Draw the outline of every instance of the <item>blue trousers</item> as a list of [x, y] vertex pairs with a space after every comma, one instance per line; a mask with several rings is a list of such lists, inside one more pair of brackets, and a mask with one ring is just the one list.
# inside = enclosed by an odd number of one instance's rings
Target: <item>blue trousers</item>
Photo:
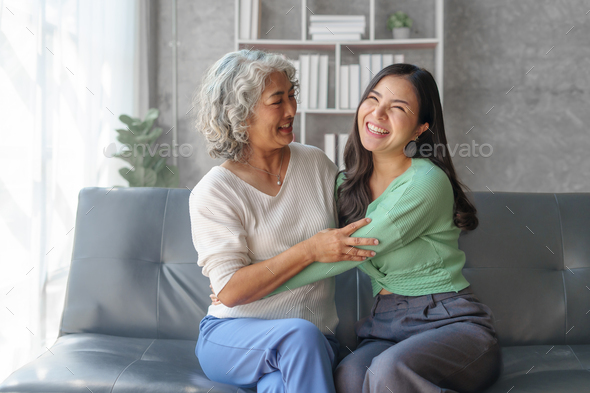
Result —
[[305, 392], [324, 393], [335, 393], [333, 374], [339, 344], [333, 335], [324, 336], [316, 326], [307, 320], [297, 318], [270, 320], [247, 318], [231, 318], [223, 319], [207, 316], [200, 322], [200, 332], [195, 353], [206, 376], [213, 381], [229, 384], [244, 388], [257, 387], [257, 393], [278, 393], [282, 392], [293, 393]]
[[461, 291], [411, 297], [394, 294], [377, 296], [370, 315], [357, 323], [356, 330], [361, 342], [355, 351], [342, 360], [335, 371], [335, 383], [338, 393], [406, 393], [477, 392], [485, 389], [496, 381], [501, 371], [502, 363], [500, 348], [498, 344], [490, 308], [479, 301], [469, 287]]

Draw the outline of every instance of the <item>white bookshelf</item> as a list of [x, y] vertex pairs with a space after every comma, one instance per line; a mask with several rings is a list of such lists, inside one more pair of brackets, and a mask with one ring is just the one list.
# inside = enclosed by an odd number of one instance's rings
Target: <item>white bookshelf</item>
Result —
[[341, 109], [339, 104], [340, 86], [340, 67], [343, 51], [349, 51], [354, 54], [355, 50], [378, 49], [400, 50], [407, 49], [421, 49], [434, 51], [434, 67], [433, 74], [436, 80], [441, 97], [441, 105], [443, 100], [444, 18], [444, 0], [434, 0], [435, 6], [435, 38], [385, 39], [375, 39], [375, 0], [369, 0], [369, 38], [358, 41], [312, 41], [307, 38], [308, 15], [307, 0], [301, 0], [301, 40], [293, 40], [262, 39], [244, 40], [239, 39], [239, 0], [235, 0], [235, 50], [244, 49], [259, 49], [271, 51], [292, 50], [311, 51], [315, 50], [332, 51], [335, 61], [334, 108], [322, 109], [297, 108], [297, 113], [300, 117], [300, 138], [297, 142], [306, 143], [306, 114], [321, 115], [355, 115], [356, 109]]

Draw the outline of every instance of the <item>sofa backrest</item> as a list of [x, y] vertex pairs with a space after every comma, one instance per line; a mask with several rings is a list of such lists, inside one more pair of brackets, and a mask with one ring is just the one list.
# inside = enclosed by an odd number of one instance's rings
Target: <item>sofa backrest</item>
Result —
[[197, 340], [199, 321], [207, 312], [210, 290], [207, 278], [203, 276], [196, 262], [198, 257], [192, 242], [188, 207], [189, 189], [148, 188], [106, 188], [88, 187], [80, 191], [76, 221], [74, 245], [63, 314], [59, 335], [72, 333], [89, 332], [129, 337], [190, 339]]
[[[190, 190], [159, 188], [105, 188], [90, 187], [80, 190], [73, 251], [60, 335], [87, 332], [131, 337], [197, 340], [199, 322], [206, 313], [209, 302], [209, 282], [197, 264], [198, 256], [192, 243], [188, 205]], [[464, 273], [480, 300], [490, 306], [496, 319], [501, 345], [590, 343], [590, 281], [590, 194], [476, 193], [472, 194], [481, 224], [475, 231], [460, 236], [460, 246], [468, 256]], [[355, 269], [337, 277], [337, 304], [340, 321], [336, 334], [343, 345], [355, 349], [354, 321], [368, 314], [373, 300], [368, 277]]]
[[515, 345], [554, 344], [590, 344], [590, 237], [590, 194], [512, 193], [477, 193], [474, 199], [479, 212], [480, 228], [472, 233], [460, 238], [460, 247], [465, 251], [467, 258], [465, 275], [482, 301], [488, 304], [495, 313], [501, 343], [506, 346]]
[[[479, 226], [475, 231], [462, 233], [459, 239], [459, 247], [466, 253], [466, 262], [463, 273], [479, 300], [489, 306], [494, 314], [499, 340], [502, 346], [549, 344], [590, 344], [590, 193], [569, 194], [488, 192], [474, 192], [470, 196], [478, 211]], [[369, 314], [372, 301], [365, 296], [361, 297], [360, 316]], [[370, 280], [361, 273], [360, 288], [361, 293], [370, 294]]]

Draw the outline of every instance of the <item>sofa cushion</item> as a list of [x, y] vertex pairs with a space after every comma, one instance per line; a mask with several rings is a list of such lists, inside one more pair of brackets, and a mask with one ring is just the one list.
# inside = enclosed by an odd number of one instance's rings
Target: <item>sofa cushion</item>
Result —
[[502, 347], [504, 369], [499, 380], [493, 386], [481, 393], [490, 393], [525, 392], [529, 393], [554, 392], [585, 393], [590, 390], [590, 345], [534, 345], [528, 346]]
[[[35, 360], [14, 372], [0, 385], [0, 392], [90, 392], [94, 393], [161, 392], [193, 392], [197, 393], [236, 392], [236, 388], [229, 385], [211, 382], [204, 374], [194, 353], [196, 341], [186, 340], [131, 338], [89, 333], [81, 333], [61, 336], [49, 350]], [[248, 389], [239, 389], [238, 392], [255, 392]]]
[[64, 308], [59, 335], [79, 333], [97, 333], [106, 335], [152, 339], [159, 338], [194, 340], [198, 339], [198, 323], [206, 315], [210, 300], [209, 279], [203, 275], [197, 263], [198, 257], [192, 241], [188, 204], [190, 189], [144, 188], [127, 188], [113, 189], [89, 187], [80, 191], [75, 230], [75, 237]]

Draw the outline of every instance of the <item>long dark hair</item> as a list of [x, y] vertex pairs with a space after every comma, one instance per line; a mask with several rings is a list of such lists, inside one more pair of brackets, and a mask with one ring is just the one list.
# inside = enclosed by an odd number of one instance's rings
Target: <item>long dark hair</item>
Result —
[[[373, 171], [373, 165], [372, 152], [365, 149], [361, 143], [358, 125], [358, 110], [360, 106], [383, 77], [391, 75], [403, 77], [413, 85], [419, 104], [419, 115], [418, 124], [429, 123], [430, 129], [422, 133], [418, 139], [415, 157], [420, 158], [428, 158], [446, 173], [451, 183], [454, 194], [454, 212], [453, 219], [456, 226], [463, 230], [474, 230], [478, 224], [476, 209], [466, 196], [464, 189], [469, 190], [458, 179], [450, 156], [448, 152], [439, 93], [435, 80], [429, 71], [411, 64], [394, 64], [384, 68], [373, 78], [364, 92], [356, 112], [354, 120], [354, 125], [344, 150], [345, 172], [345, 179], [338, 189], [338, 211], [340, 226], [364, 218], [368, 206], [372, 201], [369, 181]], [[429, 145], [429, 154], [419, 155], [428, 149], [421, 147]]]

